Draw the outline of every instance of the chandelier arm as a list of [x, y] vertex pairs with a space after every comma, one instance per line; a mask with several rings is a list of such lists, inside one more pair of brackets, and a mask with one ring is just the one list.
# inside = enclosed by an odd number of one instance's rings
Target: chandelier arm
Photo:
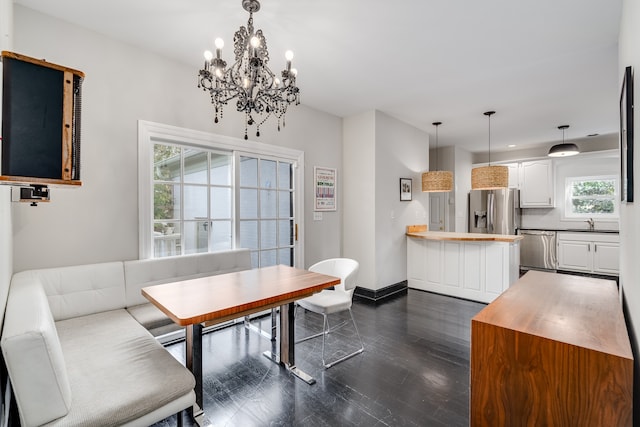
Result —
[[259, 97], [258, 100], [261, 104], [265, 105], [268, 107], [264, 110], [270, 113], [280, 112], [278, 111], [282, 110], [286, 111], [286, 107], [282, 108], [279, 107], [277, 101], [275, 104], [271, 99], [264, 97]]

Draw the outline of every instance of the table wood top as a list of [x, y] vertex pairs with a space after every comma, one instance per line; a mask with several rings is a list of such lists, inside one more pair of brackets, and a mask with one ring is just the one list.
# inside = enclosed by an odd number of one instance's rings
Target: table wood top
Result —
[[481, 311], [473, 318], [471, 322], [482, 322], [501, 327], [618, 356], [633, 359], [621, 306], [615, 281], [578, 276], [537, 271], [532, 270], [527, 273], [499, 297]]
[[282, 265], [273, 266], [162, 284], [142, 288], [142, 294], [174, 321], [182, 326], [205, 322], [216, 323], [250, 314], [255, 312], [285, 304], [311, 295], [324, 289], [341, 283], [339, 278]]
[[479, 241], [502, 242], [512, 243], [523, 239], [523, 236], [519, 235], [505, 235], [495, 234], [473, 233], [450, 232], [430, 231], [418, 231], [420, 232], [410, 231], [405, 234], [410, 237], [431, 240], [460, 241]]

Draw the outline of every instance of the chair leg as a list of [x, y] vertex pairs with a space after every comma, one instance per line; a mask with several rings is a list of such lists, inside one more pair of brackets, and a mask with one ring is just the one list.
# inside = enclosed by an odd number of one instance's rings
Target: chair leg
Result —
[[180, 411], [176, 414], [177, 418], [177, 427], [183, 427], [183, 412], [185, 411]]
[[[327, 369], [341, 362], [357, 355], [364, 351], [364, 345], [360, 335], [354, 318], [352, 312], [351, 308], [348, 309], [356, 334], [360, 342], [361, 346], [358, 350], [334, 361], [329, 363], [325, 363], [324, 354], [324, 333], [323, 336], [323, 343], [322, 358], [323, 366]], [[326, 314], [325, 317], [326, 322]]]
[[[330, 327], [329, 329], [328, 319], [326, 315], [322, 314], [324, 318], [323, 321], [323, 329], [322, 331], [300, 339], [295, 341], [296, 344], [315, 338], [322, 336], [331, 332]], [[297, 306], [298, 308], [297, 304], [294, 309], [294, 316], [295, 318], [295, 313], [297, 313]], [[325, 330], [325, 323], [326, 322], [327, 327]]]
[[328, 316], [325, 314], [323, 314], [323, 321], [322, 342], [322, 362], [324, 366], [326, 366], [325, 361], [325, 336], [329, 333], [328, 324]]

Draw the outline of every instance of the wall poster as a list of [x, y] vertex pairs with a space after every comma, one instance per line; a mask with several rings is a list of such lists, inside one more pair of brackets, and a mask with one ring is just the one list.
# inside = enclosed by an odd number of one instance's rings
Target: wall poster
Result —
[[314, 211], [336, 211], [337, 206], [336, 199], [336, 168], [314, 167], [314, 194], [315, 198]]

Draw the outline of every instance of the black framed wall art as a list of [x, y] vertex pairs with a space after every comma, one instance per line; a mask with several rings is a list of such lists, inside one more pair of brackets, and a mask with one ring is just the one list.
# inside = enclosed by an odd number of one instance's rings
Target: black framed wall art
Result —
[[400, 201], [411, 201], [412, 199], [412, 182], [411, 178], [400, 178]]

